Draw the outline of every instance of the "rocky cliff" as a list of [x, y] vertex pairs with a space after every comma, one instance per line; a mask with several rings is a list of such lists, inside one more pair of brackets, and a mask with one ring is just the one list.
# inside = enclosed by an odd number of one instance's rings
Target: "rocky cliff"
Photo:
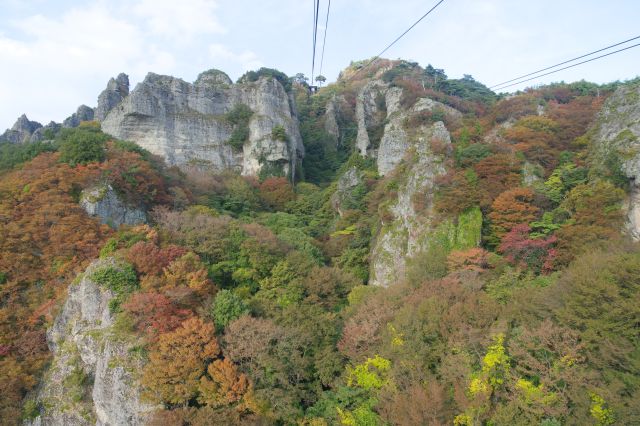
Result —
[[54, 356], [52, 363], [45, 375], [36, 398], [40, 409], [40, 416], [28, 423], [32, 426], [63, 425], [144, 425], [148, 415], [155, 407], [142, 403], [136, 377], [142, 362], [135, 354], [135, 344], [115, 332], [109, 306], [114, 295], [111, 291], [103, 288], [92, 280], [92, 274], [103, 267], [119, 267], [113, 258], [94, 261], [69, 289], [68, 296], [63, 308], [47, 335], [48, 344]]
[[98, 217], [102, 223], [108, 224], [116, 228], [122, 224], [131, 225], [146, 223], [146, 215], [145, 211], [139, 208], [126, 205], [120, 198], [111, 185], [104, 183], [94, 187], [83, 190], [80, 197], [80, 206], [91, 216]]
[[411, 105], [403, 104], [403, 89], [389, 86], [380, 80], [373, 80], [366, 84], [359, 92], [356, 99], [356, 117], [358, 128], [356, 145], [361, 155], [376, 158], [378, 172], [383, 176], [393, 170], [401, 161], [412, 144], [413, 133], [420, 123], [430, 121], [434, 117], [438, 117], [452, 121], [458, 120], [463, 116], [460, 112], [446, 105], [428, 98], [419, 98]]
[[627, 229], [634, 240], [640, 240], [640, 83], [637, 83], [622, 85], [608, 98], [598, 116], [592, 135], [592, 159], [594, 171], [608, 174], [621, 175], [628, 180], [629, 186], [627, 218]]
[[[296, 165], [304, 153], [292, 99], [277, 80], [264, 77], [257, 81], [235, 84], [221, 71], [212, 70], [201, 74], [193, 84], [177, 78], [150, 73], [135, 89], [107, 114], [102, 123], [102, 129], [118, 138], [133, 141], [153, 153], [161, 156], [171, 165], [202, 167], [217, 171], [232, 170], [240, 172], [244, 175], [258, 175], [263, 167], [290, 175], [294, 175]], [[250, 108], [250, 117], [246, 123], [238, 123], [230, 120], [229, 113], [240, 105]], [[234, 136], [236, 144], [229, 143]], [[282, 127], [284, 133], [278, 131]]]
[[[444, 161], [446, 152], [451, 143], [449, 133], [442, 122], [437, 122], [431, 126], [422, 126], [418, 131], [412, 143], [405, 162], [397, 169], [397, 195], [385, 208], [388, 214], [383, 216], [380, 230], [371, 249], [370, 284], [388, 286], [393, 284], [405, 276], [407, 259], [428, 248], [430, 234], [433, 230], [432, 198], [436, 187], [434, 178], [445, 173]], [[390, 164], [384, 158], [382, 164]]]
[[[407, 99], [403, 89], [386, 83], [378, 79], [373, 79], [360, 88], [355, 97], [355, 120], [357, 125], [356, 148], [361, 156], [373, 159], [378, 175], [388, 178], [390, 189], [379, 209], [381, 223], [372, 243], [370, 258], [370, 285], [389, 286], [403, 279], [407, 268], [407, 260], [428, 252], [431, 246], [442, 245], [451, 248], [461, 246], [475, 246], [479, 244], [482, 219], [479, 210], [467, 213], [461, 222], [474, 225], [459, 229], [454, 223], [434, 224], [433, 197], [436, 190], [436, 178], [445, 173], [445, 161], [451, 153], [451, 138], [445, 123], [455, 123], [462, 118], [462, 114], [454, 108], [428, 98]], [[334, 209], [341, 215], [362, 182], [362, 173], [352, 166], [339, 178], [331, 203]], [[325, 116], [325, 130], [332, 135], [340, 135], [340, 130], [336, 118], [336, 99], [332, 98], [327, 105]]]

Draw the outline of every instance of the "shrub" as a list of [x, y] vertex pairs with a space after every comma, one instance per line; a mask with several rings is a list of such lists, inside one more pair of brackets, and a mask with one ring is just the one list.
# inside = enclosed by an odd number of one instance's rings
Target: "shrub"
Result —
[[91, 279], [97, 283], [104, 286], [118, 294], [123, 294], [132, 291], [137, 287], [138, 282], [133, 266], [126, 264], [119, 267], [109, 266], [98, 269], [91, 275]]
[[249, 312], [248, 309], [242, 299], [230, 290], [222, 290], [217, 293], [212, 306], [211, 313], [214, 320], [214, 323], [219, 330], [223, 329], [232, 321]]
[[56, 150], [56, 146], [54, 144], [47, 142], [39, 142], [19, 144], [8, 142], [0, 142], [0, 172], [11, 169], [16, 166], [30, 160], [35, 157], [44, 152], [51, 152]]
[[282, 125], [276, 125], [272, 130], [271, 139], [281, 141], [285, 143], [288, 139], [285, 129]]
[[98, 284], [114, 292], [115, 296], [109, 303], [110, 312], [119, 312], [121, 303], [128, 295], [138, 287], [138, 282], [135, 271], [131, 265], [127, 264], [116, 266], [105, 266], [93, 272], [90, 278]]
[[288, 76], [282, 72], [278, 70], [264, 67], [262, 67], [256, 71], [248, 71], [238, 79], [238, 83], [255, 82], [261, 77], [267, 77], [276, 79], [284, 88], [288, 92], [291, 90], [292, 86], [291, 82]]
[[235, 105], [233, 109], [228, 112], [223, 118], [234, 127], [230, 139], [226, 142], [236, 150], [240, 150], [248, 139], [250, 134], [249, 128], [249, 124], [253, 111], [246, 105], [240, 103]]
[[101, 132], [100, 128], [92, 125], [83, 125], [76, 128], [62, 129], [59, 134], [56, 140], [59, 147], [60, 155], [60, 161], [68, 164], [72, 166], [87, 164], [93, 162], [101, 162], [105, 159], [106, 151], [106, 142], [111, 138], [106, 134]]

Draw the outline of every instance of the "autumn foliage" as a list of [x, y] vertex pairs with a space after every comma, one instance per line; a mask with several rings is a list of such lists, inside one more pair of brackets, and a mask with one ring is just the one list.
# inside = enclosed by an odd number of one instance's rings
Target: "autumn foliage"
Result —
[[492, 226], [492, 234], [498, 239], [500, 239], [515, 226], [519, 224], [528, 223], [534, 220], [537, 216], [539, 209], [533, 205], [534, 195], [533, 191], [528, 188], [514, 188], [504, 192], [497, 197], [492, 204], [492, 210], [489, 216]]

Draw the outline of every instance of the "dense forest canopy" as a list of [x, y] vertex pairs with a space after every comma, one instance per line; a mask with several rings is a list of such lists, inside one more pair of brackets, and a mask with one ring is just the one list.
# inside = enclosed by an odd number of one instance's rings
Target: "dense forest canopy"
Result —
[[[36, 417], [47, 406], [34, 395], [51, 357], [45, 334], [65, 300], [66, 289], [94, 258], [113, 259], [114, 265], [95, 271], [91, 279], [113, 292], [114, 337], [136, 339], [135, 353], [146, 364], [138, 375], [146, 400], [159, 406], [150, 423], [160, 425], [253, 424], [350, 425], [603, 425], [640, 423], [640, 249], [624, 235], [624, 203], [629, 186], [616, 156], [596, 159], [591, 148], [600, 109], [619, 84], [560, 83], [500, 96], [472, 78], [449, 79], [444, 70], [405, 61], [381, 60], [363, 70], [364, 61], [352, 63], [335, 82], [311, 94], [302, 75], [292, 78], [266, 67], [240, 78], [250, 83], [264, 76], [276, 78], [295, 99], [306, 154], [296, 176], [213, 174], [200, 170], [179, 171], [131, 142], [119, 141], [101, 132], [98, 122], [60, 131], [52, 141], [0, 145], [0, 416], [7, 425]], [[443, 122], [451, 136], [451, 146], [433, 140], [429, 148], [443, 159], [431, 193], [417, 193], [410, 203], [418, 215], [429, 216], [431, 231], [458, 234], [453, 243], [445, 237], [407, 261], [406, 274], [387, 288], [370, 285], [372, 248], [382, 228], [395, 218], [394, 203], [412, 165], [411, 151], [393, 171], [381, 176], [374, 160], [357, 152], [358, 123], [356, 103], [361, 89], [373, 80], [400, 90], [399, 108], [407, 112], [425, 97], [460, 112], [456, 116], [443, 108], [408, 116], [404, 123], [408, 133]], [[78, 203], [81, 191], [106, 179], [124, 201], [150, 211], [150, 224], [115, 229], [87, 215]], [[326, 126], [327, 106], [334, 101], [337, 133], [331, 133]], [[375, 148], [389, 120], [368, 129]], [[341, 178], [351, 170], [360, 178], [346, 191]], [[378, 113], [385, 112], [384, 99], [375, 101]]]

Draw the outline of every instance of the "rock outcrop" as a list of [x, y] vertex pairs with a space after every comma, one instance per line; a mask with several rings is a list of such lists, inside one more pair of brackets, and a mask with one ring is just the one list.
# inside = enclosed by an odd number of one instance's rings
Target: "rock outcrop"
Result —
[[345, 113], [348, 108], [345, 104], [346, 102], [343, 95], [337, 96], [334, 95], [327, 103], [324, 118], [324, 130], [333, 138], [337, 145], [341, 145], [343, 136], [340, 127], [339, 120], [339, 116]]
[[379, 136], [380, 128], [384, 119], [387, 115], [384, 94], [388, 86], [383, 82], [378, 80], [374, 80], [367, 83], [359, 92], [356, 99], [356, 120], [358, 128], [356, 140], [356, 146], [362, 156], [374, 155]]
[[437, 122], [430, 127], [422, 126], [417, 130], [412, 147], [411, 158], [401, 165], [402, 170], [396, 170], [398, 183], [397, 198], [387, 206], [388, 218], [382, 218], [383, 222], [373, 245], [371, 255], [371, 272], [370, 285], [390, 286], [404, 277], [407, 259], [428, 248], [429, 242], [429, 234], [432, 229], [432, 199], [436, 186], [435, 181], [436, 177], [445, 173], [444, 159], [451, 142], [449, 133], [442, 122]]
[[357, 202], [358, 194], [353, 194], [359, 186], [363, 184], [363, 173], [354, 166], [350, 168], [338, 179], [337, 188], [330, 201], [333, 209], [341, 216], [343, 215], [345, 211], [355, 207], [353, 207], [354, 202]]
[[[629, 233], [635, 241], [640, 240], [640, 83], [622, 85], [608, 98], [600, 112], [593, 130], [592, 143], [592, 169], [597, 172], [599, 168], [611, 167], [611, 164], [618, 164], [620, 170], [612, 172], [621, 173], [629, 180], [629, 189], [627, 220], [627, 226]], [[612, 173], [611, 169], [607, 173]]]
[[[379, 80], [373, 80], [366, 84], [359, 92], [356, 99], [356, 119], [358, 127], [356, 146], [361, 155], [376, 158], [379, 173], [384, 176], [391, 171], [400, 163], [408, 148], [412, 145], [411, 141], [413, 129], [424, 121], [428, 121], [434, 116], [453, 121], [461, 119], [462, 114], [453, 108], [428, 98], [419, 98], [409, 109], [402, 106], [403, 90], [398, 87], [391, 87]], [[406, 124], [412, 118], [415, 123]]]
[[40, 416], [28, 423], [33, 426], [40, 425], [101, 425], [142, 425], [147, 422], [150, 412], [157, 408], [141, 402], [137, 375], [143, 362], [129, 351], [135, 343], [116, 335], [112, 329], [114, 319], [110, 312], [109, 305], [115, 294], [92, 281], [92, 274], [103, 267], [119, 268], [113, 257], [96, 261], [90, 265], [78, 281], [69, 287], [68, 296], [61, 313], [57, 317], [47, 335], [48, 344], [54, 356], [53, 360], [42, 382], [36, 399], [40, 407]]
[[[293, 176], [295, 167], [304, 152], [292, 99], [278, 81], [272, 78], [261, 77], [258, 81], [235, 84], [222, 72], [213, 70], [201, 74], [193, 84], [174, 77], [150, 73], [135, 89], [107, 114], [102, 123], [102, 130], [116, 137], [132, 141], [153, 153], [161, 156], [171, 165], [205, 168], [216, 171], [231, 170], [240, 172], [244, 175], [257, 175], [264, 166]], [[228, 113], [239, 105], [245, 105], [252, 113], [246, 128], [242, 129], [228, 119]], [[241, 146], [229, 144], [235, 130], [237, 135], [240, 129], [246, 137]], [[278, 136], [279, 132], [273, 132], [276, 127], [283, 127], [286, 137]], [[101, 119], [97, 109], [96, 118]]]
[[115, 78], [111, 78], [107, 84], [106, 89], [98, 96], [98, 104], [95, 110], [95, 119], [101, 121], [105, 119], [108, 113], [122, 101], [129, 93], [129, 80], [128, 75], [121, 73]]
[[11, 129], [7, 129], [0, 137], [0, 141], [5, 141], [13, 143], [21, 143], [30, 142], [32, 135], [39, 129], [43, 126], [38, 122], [29, 120], [25, 114], [22, 114], [14, 124]]
[[111, 185], [104, 183], [95, 187], [83, 190], [80, 199], [80, 206], [91, 216], [95, 216], [100, 218], [101, 222], [117, 228], [122, 224], [133, 225], [146, 222], [146, 215], [145, 211], [139, 208], [128, 206], [122, 201]]
[[30, 138], [30, 142], [34, 142], [48, 140], [53, 140], [58, 131], [62, 128], [62, 125], [53, 121], [51, 121], [46, 125], [35, 130]]
[[94, 120], [94, 109], [89, 107], [85, 105], [80, 105], [76, 112], [69, 117], [63, 121], [62, 126], [65, 127], [75, 127], [79, 126], [82, 121], [90, 121]]

